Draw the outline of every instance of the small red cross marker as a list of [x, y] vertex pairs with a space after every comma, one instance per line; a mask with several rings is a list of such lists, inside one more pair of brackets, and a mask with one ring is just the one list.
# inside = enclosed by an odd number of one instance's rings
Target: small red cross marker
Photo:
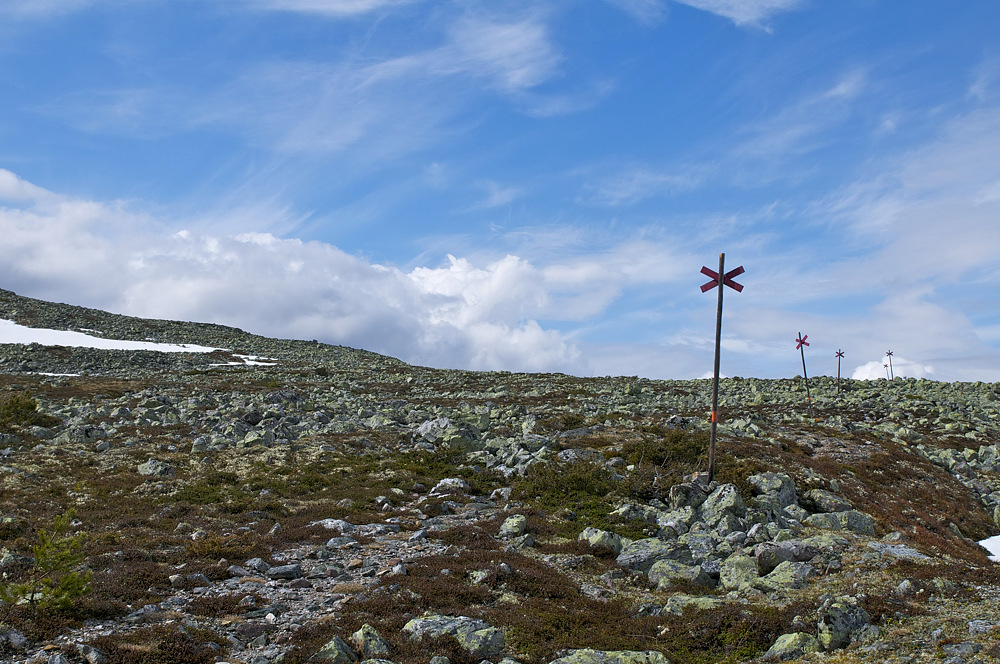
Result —
[[839, 358], [843, 358], [844, 356], [844, 355], [843, 351], [839, 351], [839, 349], [835, 354], [836, 357]]
[[[731, 279], [742, 274], [746, 271], [740, 266], [724, 274], [722, 280], [724, 284], [732, 288], [738, 292], [742, 292], [744, 286]], [[719, 273], [703, 266], [700, 272], [713, 280], [706, 283], [701, 286], [701, 291], [706, 292], [719, 285]]]
[[800, 350], [803, 346], [807, 346], [811, 345], [805, 340], [808, 338], [808, 335], [802, 336], [801, 334], [796, 340], [797, 344], [795, 349]]

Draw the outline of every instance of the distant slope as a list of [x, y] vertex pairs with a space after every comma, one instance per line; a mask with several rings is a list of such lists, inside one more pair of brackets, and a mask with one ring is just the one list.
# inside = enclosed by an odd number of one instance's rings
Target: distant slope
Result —
[[311, 359], [321, 362], [336, 362], [341, 364], [404, 365], [400, 360], [372, 352], [310, 341], [274, 339], [249, 333], [234, 327], [215, 324], [137, 318], [79, 306], [52, 302], [21, 296], [11, 291], [0, 289], [0, 318], [10, 320], [25, 326], [61, 330], [90, 331], [106, 338], [141, 341], [155, 341], [163, 343], [192, 344], [225, 348], [235, 353], [264, 356], [279, 359]]

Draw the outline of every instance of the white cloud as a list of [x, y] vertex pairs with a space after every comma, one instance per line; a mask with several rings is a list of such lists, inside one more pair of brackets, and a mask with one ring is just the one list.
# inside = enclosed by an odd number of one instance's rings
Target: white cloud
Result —
[[629, 14], [634, 18], [642, 23], [649, 25], [653, 25], [661, 21], [667, 12], [665, 3], [661, 0], [604, 0], [610, 4]]
[[[121, 203], [100, 203], [61, 196], [27, 182], [8, 171], [0, 171], [0, 194], [16, 203], [0, 208], [0, 225], [6, 238], [0, 249], [0, 279], [6, 286], [24, 294], [147, 317], [219, 322], [278, 337], [310, 338], [370, 349], [426, 365], [483, 369], [587, 371], [573, 340], [557, 330], [543, 328], [534, 318], [559, 314], [557, 301], [571, 285], [546, 279], [543, 271], [514, 255], [479, 266], [466, 259], [452, 257], [447, 267], [414, 269], [408, 273], [352, 256], [329, 244], [280, 238], [258, 231], [218, 237], [189, 229], [167, 233], [159, 230], [161, 224]], [[574, 286], [587, 290], [588, 282]]]
[[667, 173], [649, 169], [633, 168], [603, 178], [588, 186], [589, 194], [588, 198], [591, 202], [602, 205], [613, 206], [632, 204], [651, 197], [667, 195], [694, 188], [700, 183], [700, 169], [693, 169], [686, 173]]
[[778, 13], [795, 9], [802, 4], [802, 0], [674, 0], [681, 3], [722, 16], [731, 20], [737, 25], [759, 26], [772, 16]]
[[472, 209], [485, 209], [505, 206], [517, 199], [523, 194], [523, 190], [519, 187], [515, 186], [504, 186], [492, 180], [484, 180], [477, 183], [477, 187], [485, 192], [485, 197], [474, 205]]
[[935, 379], [934, 367], [909, 360], [894, 355], [890, 373], [887, 360], [876, 360], [868, 362], [855, 368], [851, 377], [857, 380], [876, 380], [880, 378], [885, 379], [890, 375], [895, 378], [920, 378]]
[[346, 17], [359, 15], [412, 3], [417, 0], [247, 0], [250, 5], [264, 9], [318, 14], [333, 17]]

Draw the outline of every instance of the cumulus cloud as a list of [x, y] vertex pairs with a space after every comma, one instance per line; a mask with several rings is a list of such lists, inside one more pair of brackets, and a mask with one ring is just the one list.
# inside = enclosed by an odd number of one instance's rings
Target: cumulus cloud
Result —
[[886, 379], [888, 375], [901, 378], [920, 378], [935, 379], [935, 371], [933, 366], [909, 360], [903, 357], [894, 355], [890, 374], [886, 365], [888, 360], [874, 360], [861, 365], [855, 368], [851, 377], [858, 380], [869, 380]]
[[67, 198], [32, 184], [7, 171], [0, 169], [0, 226], [5, 230], [0, 278], [6, 286], [27, 295], [97, 307], [138, 316], [219, 322], [274, 336], [320, 340], [383, 352], [412, 362], [437, 366], [482, 369], [587, 371], [574, 341], [558, 331], [544, 328], [532, 317], [553, 313], [549, 307], [552, 287], [536, 267], [513, 255], [478, 266], [466, 259], [451, 257], [447, 266], [416, 268], [407, 272], [352, 256], [329, 244], [279, 238], [267, 233], [253, 232], [224, 236], [189, 231], [163, 232], [156, 221], [119, 203], [104, 203]]

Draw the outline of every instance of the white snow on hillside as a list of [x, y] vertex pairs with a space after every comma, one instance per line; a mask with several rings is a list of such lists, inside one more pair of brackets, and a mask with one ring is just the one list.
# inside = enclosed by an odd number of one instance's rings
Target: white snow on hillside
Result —
[[78, 332], [25, 327], [8, 320], [0, 320], [0, 343], [11, 344], [27, 344], [36, 343], [47, 346], [81, 347], [114, 350], [146, 350], [164, 352], [208, 353], [219, 349], [190, 344], [172, 344], [99, 338]]

